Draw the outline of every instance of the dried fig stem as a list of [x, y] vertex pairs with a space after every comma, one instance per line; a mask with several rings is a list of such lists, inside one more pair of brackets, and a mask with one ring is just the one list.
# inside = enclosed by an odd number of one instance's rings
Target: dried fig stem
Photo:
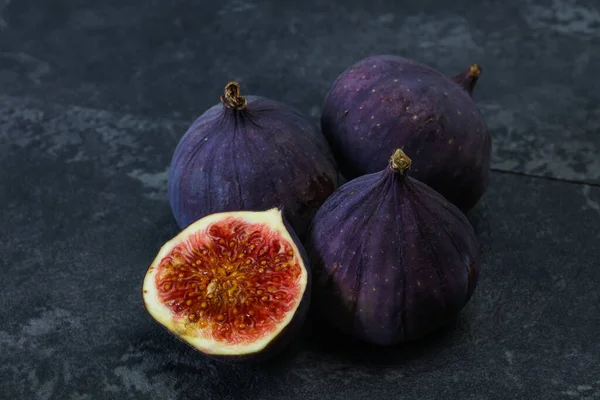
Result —
[[467, 71], [454, 77], [453, 81], [462, 86], [471, 96], [481, 73], [482, 69], [478, 64], [472, 64]]
[[240, 94], [240, 85], [236, 82], [232, 81], [227, 84], [225, 88], [224, 93], [220, 98], [221, 102], [230, 108], [235, 109], [240, 111], [246, 109], [247, 105], [247, 99]]
[[412, 165], [412, 160], [404, 153], [402, 149], [397, 149], [393, 154], [390, 159], [390, 167], [394, 172], [398, 172], [402, 173], [408, 169]]
[[467, 75], [470, 77], [477, 78], [479, 77], [481, 73], [481, 69], [479, 65], [477, 64], [472, 64], [469, 68]]

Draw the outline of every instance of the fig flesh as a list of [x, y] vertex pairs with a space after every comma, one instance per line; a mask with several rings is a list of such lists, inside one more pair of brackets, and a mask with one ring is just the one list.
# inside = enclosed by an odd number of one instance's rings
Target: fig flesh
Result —
[[240, 210], [259, 211], [275, 207], [283, 207], [286, 217], [299, 237], [304, 237], [309, 223], [319, 207], [337, 186], [338, 173], [336, 165], [325, 138], [314, 124], [297, 110], [289, 106], [267, 98], [254, 96], [241, 96], [239, 84], [229, 82], [221, 99], [222, 103], [209, 109], [192, 124], [180, 141], [174, 153], [169, 172], [169, 199], [173, 213], [178, 224], [182, 228], [202, 217], [213, 213]]
[[264, 359], [283, 349], [305, 318], [309, 301], [310, 277], [303, 249], [294, 232], [287, 225], [279, 208], [261, 212], [242, 211], [211, 214], [193, 223], [162, 247], [146, 274], [143, 285], [143, 298], [147, 310], [154, 319], [179, 338], [208, 356], [223, 360]]
[[325, 203], [315, 217], [309, 233], [308, 246], [314, 274], [313, 306], [328, 321], [343, 332], [374, 344], [387, 345], [421, 338], [443, 326], [456, 317], [472, 296], [478, 277], [480, 265], [478, 244], [473, 228], [463, 213], [438, 193], [423, 183], [405, 175], [411, 161], [401, 150], [396, 150], [385, 170], [357, 178], [340, 187]]
[[411, 172], [412, 176], [435, 189], [463, 211], [467, 211], [477, 203], [487, 188], [491, 156], [491, 138], [483, 118], [472, 97], [472, 92], [481, 72], [480, 66], [474, 64], [463, 74], [450, 78], [430, 67], [409, 59], [393, 56], [375, 56], [363, 60], [350, 67], [339, 76], [326, 96], [321, 121], [322, 130], [328, 140], [336, 158], [341, 172], [348, 179], [380, 171], [387, 164], [390, 149], [401, 147], [416, 159]]

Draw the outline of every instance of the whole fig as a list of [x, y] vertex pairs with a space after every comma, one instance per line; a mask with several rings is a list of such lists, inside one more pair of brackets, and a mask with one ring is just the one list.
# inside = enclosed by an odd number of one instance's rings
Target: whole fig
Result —
[[487, 187], [491, 155], [491, 139], [484, 120], [472, 98], [472, 92], [481, 72], [479, 66], [473, 65], [464, 73], [454, 78], [449, 78], [430, 67], [409, 59], [393, 56], [374, 56], [363, 60], [350, 67], [339, 76], [326, 96], [321, 122], [323, 132], [329, 141], [342, 173], [348, 179], [379, 171], [387, 164], [389, 149], [401, 147], [417, 159], [411, 172], [414, 177], [429, 185], [462, 210], [467, 211], [477, 203]]
[[239, 85], [235, 82], [229, 82], [219, 104], [209, 109], [194, 122], [179, 142], [171, 162], [168, 187], [172, 211], [180, 227], [185, 227], [198, 219], [211, 213], [241, 210], [259, 211], [275, 207], [283, 207], [286, 218], [300, 237], [305, 235], [308, 225], [319, 207], [337, 186], [337, 169], [326, 140], [317, 127], [297, 110], [289, 106], [267, 98], [254, 96], [241, 97]]
[[342, 331], [374, 344], [388, 345], [419, 338], [443, 326], [456, 316], [469, 300], [475, 288], [480, 266], [478, 243], [472, 226], [462, 212], [430, 187], [405, 174], [412, 161], [399, 149], [391, 157], [389, 166], [382, 171], [357, 178], [340, 187], [324, 204], [315, 217], [309, 233], [308, 250], [314, 273], [313, 300], [314, 309], [319, 310], [324, 318]]

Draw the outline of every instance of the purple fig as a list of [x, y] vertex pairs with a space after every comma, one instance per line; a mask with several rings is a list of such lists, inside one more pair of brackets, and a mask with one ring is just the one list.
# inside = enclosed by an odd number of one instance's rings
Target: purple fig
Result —
[[384, 170], [357, 178], [340, 187], [324, 204], [315, 217], [309, 233], [309, 255], [314, 272], [313, 305], [329, 321], [343, 332], [375, 344], [388, 345], [420, 338], [448, 323], [467, 304], [475, 288], [480, 266], [478, 243], [473, 228], [463, 213], [432, 188], [405, 174], [412, 162], [401, 150], [397, 150]]
[[177, 146], [171, 164], [169, 174], [169, 199], [173, 213], [180, 227], [184, 228], [198, 219], [211, 213], [242, 210], [260, 211], [275, 207], [283, 207], [286, 218], [300, 237], [304, 237], [308, 226], [316, 211], [337, 186], [337, 169], [326, 140], [317, 127], [296, 109], [276, 101], [261, 97], [240, 95], [240, 87], [236, 82], [229, 82], [219, 104], [209, 109], [192, 124]]
[[467, 211], [477, 203], [487, 187], [491, 155], [491, 139], [484, 120], [472, 97], [472, 92], [481, 72], [480, 67], [474, 64], [464, 73], [452, 79], [430, 67], [409, 59], [393, 56], [376, 56], [362, 60], [345, 71], [339, 76], [326, 96], [321, 122], [323, 132], [329, 141], [342, 173], [347, 179], [379, 171], [387, 164], [389, 149], [401, 147], [417, 159], [411, 171], [412, 176], [431, 186], [463, 211]]

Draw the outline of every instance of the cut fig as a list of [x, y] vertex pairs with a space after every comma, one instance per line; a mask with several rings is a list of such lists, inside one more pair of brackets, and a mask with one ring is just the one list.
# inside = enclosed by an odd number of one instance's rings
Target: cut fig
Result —
[[147, 273], [143, 285], [143, 296], [146, 308], [153, 318], [182, 340], [209, 356], [224, 359], [263, 358], [283, 349], [305, 318], [309, 300], [310, 275], [305, 260], [304, 251], [295, 234], [283, 219], [281, 210], [275, 208], [267, 211], [242, 211], [211, 214], [193, 223], [162, 247]]
[[315, 217], [309, 233], [309, 249], [314, 272], [313, 308], [321, 313], [323, 319], [342, 331], [366, 341], [382, 345], [389, 345], [421, 338], [445, 325], [455, 318], [470, 299], [475, 289], [480, 267], [479, 248], [474, 230], [463, 213], [432, 188], [406, 175], [412, 161], [399, 148], [391, 158], [388, 166], [382, 171], [357, 178], [340, 187], [325, 203]]

